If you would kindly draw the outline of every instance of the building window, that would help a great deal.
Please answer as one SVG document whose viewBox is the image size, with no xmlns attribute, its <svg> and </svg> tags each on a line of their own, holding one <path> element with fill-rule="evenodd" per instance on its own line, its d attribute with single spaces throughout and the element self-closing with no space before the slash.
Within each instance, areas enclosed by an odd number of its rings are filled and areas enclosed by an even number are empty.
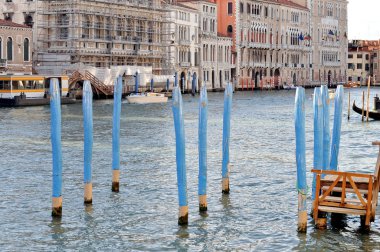
<svg viewBox="0 0 380 252">
<path fill-rule="evenodd" d="M 227 32 L 228 36 L 232 36 L 233 30 L 233 29 L 232 25 L 228 25 L 227 30 Z"/>
<path fill-rule="evenodd" d="M 12 61 L 13 59 L 13 41 L 11 37 L 9 37 L 7 41 L 7 60 Z"/>
<path fill-rule="evenodd" d="M 360 63 L 357 64 L 357 69 L 362 69 L 362 64 Z"/>
<path fill-rule="evenodd" d="M 362 58 L 362 54 L 357 54 L 357 58 L 360 59 Z"/>
<path fill-rule="evenodd" d="M 240 3 L 240 13 L 243 13 L 244 11 L 244 5 L 241 1 Z"/>
<path fill-rule="evenodd" d="M 370 70 L 369 65 L 370 64 L 365 64 L 365 71 L 369 71 Z"/>
<path fill-rule="evenodd" d="M 29 47 L 29 40 L 30 39 L 26 38 L 24 40 L 24 61 L 28 61 L 30 60 L 29 57 L 29 52 L 30 48 Z"/>
<path fill-rule="evenodd" d="M 231 16 L 233 12 L 233 3 L 232 2 L 228 2 L 228 15 L 230 15 Z"/>
<path fill-rule="evenodd" d="M 2 59 L 2 51 L 3 47 L 2 43 L 2 39 L 0 36 L 0 59 Z"/>
<path fill-rule="evenodd" d="M 353 55 L 352 54 L 348 54 L 348 58 L 351 59 L 353 58 Z"/>
</svg>

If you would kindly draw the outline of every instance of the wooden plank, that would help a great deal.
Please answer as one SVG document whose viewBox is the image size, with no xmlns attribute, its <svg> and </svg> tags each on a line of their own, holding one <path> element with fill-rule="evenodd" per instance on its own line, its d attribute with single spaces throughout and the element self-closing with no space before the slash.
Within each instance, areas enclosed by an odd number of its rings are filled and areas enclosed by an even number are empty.
<svg viewBox="0 0 380 252">
<path fill-rule="evenodd" d="M 366 210 L 362 210 L 354 209 L 343 208 L 327 206 L 320 206 L 319 205 L 318 210 L 325 212 L 338 213 L 344 214 L 359 215 L 364 215 L 366 214 Z"/>
<path fill-rule="evenodd" d="M 370 179 L 373 174 L 358 173 L 350 172 L 333 171 L 331 170 L 318 170 L 312 169 L 312 172 L 319 174 L 336 175 L 343 175 L 355 177 L 358 177 Z"/>
<path fill-rule="evenodd" d="M 342 188 L 340 187 L 334 187 L 332 191 L 337 192 L 342 192 Z M 350 188 L 347 188 L 345 189 L 347 193 L 355 193 L 354 189 Z M 363 194 L 368 194 L 368 190 L 360 189 L 358 189 L 359 192 Z M 325 191 L 329 189 L 329 186 L 323 186 L 322 189 L 322 191 Z"/>
<path fill-rule="evenodd" d="M 322 206 L 329 206 L 333 207 L 342 208 L 353 209 L 366 210 L 366 207 L 361 205 L 348 204 L 344 204 L 343 206 L 339 203 L 333 202 L 329 202 L 323 201 L 325 202 L 320 202 L 319 205 Z"/>
<path fill-rule="evenodd" d="M 327 196 L 325 199 L 326 201 L 337 202 L 341 202 L 341 197 Z M 362 204 L 361 203 L 359 199 L 345 198 L 345 203 L 344 201 L 345 205 L 347 203 Z"/>
</svg>

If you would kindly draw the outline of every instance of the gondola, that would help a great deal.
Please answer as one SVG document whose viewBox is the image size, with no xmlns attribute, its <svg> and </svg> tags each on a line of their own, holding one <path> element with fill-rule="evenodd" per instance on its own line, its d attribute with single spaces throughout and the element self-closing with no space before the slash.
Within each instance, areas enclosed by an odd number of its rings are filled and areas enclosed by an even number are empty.
<svg viewBox="0 0 380 252">
<path fill-rule="evenodd" d="M 369 113 L 369 118 L 376 120 L 380 120 L 380 110 L 370 110 Z M 355 100 L 353 103 L 353 110 L 359 114 L 362 115 L 362 109 L 358 107 L 355 104 Z M 364 110 L 364 116 L 366 116 L 366 110 Z"/>
</svg>

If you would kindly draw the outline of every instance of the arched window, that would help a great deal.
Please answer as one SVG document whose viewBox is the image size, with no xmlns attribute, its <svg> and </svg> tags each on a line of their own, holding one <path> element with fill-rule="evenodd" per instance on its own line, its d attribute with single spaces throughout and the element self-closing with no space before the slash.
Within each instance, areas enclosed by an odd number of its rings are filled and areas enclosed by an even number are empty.
<svg viewBox="0 0 380 252">
<path fill-rule="evenodd" d="M 11 37 L 8 37 L 7 44 L 7 60 L 12 61 L 13 59 L 13 41 Z"/>
<path fill-rule="evenodd" d="M 232 25 L 228 25 L 227 30 L 227 32 L 230 36 L 232 34 L 233 30 L 233 29 Z"/>
<path fill-rule="evenodd" d="M 24 61 L 28 61 L 30 60 L 29 57 L 29 40 L 30 39 L 26 38 L 24 40 Z"/>
</svg>

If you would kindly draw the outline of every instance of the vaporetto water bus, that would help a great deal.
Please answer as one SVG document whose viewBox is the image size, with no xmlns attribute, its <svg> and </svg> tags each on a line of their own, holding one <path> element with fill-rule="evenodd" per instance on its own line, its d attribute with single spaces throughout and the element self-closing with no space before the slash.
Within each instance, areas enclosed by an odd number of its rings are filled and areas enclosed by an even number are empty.
<svg viewBox="0 0 380 252">
<path fill-rule="evenodd" d="M 61 104 L 75 103 L 75 99 L 68 97 L 68 90 L 69 92 L 68 83 L 69 76 L 53 76 L 31 75 L 0 75 L 0 107 L 10 107 L 27 106 L 46 105 L 50 103 L 49 89 L 50 83 L 50 78 L 57 78 L 59 82 L 60 89 L 61 95 Z"/>
</svg>

